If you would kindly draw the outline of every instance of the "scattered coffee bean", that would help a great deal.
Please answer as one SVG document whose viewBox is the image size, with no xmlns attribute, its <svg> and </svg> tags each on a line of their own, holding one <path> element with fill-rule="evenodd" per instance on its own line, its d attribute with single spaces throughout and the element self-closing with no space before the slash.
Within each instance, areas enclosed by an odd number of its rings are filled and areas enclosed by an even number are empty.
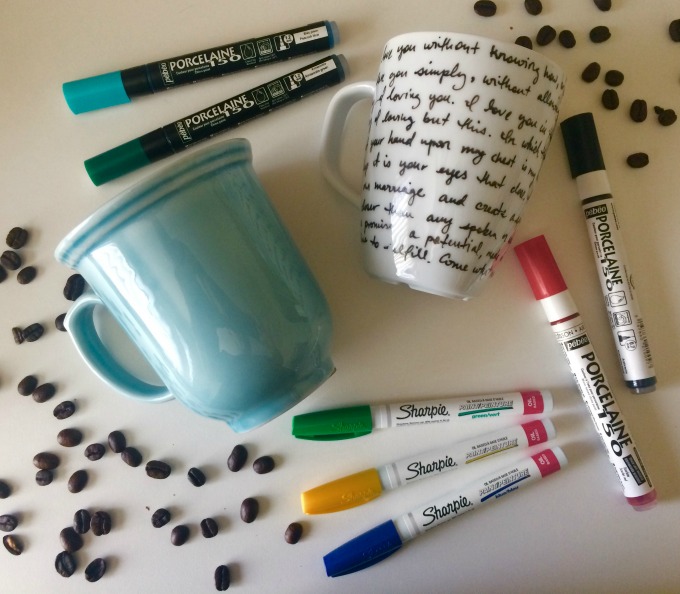
<svg viewBox="0 0 680 594">
<path fill-rule="evenodd" d="M 100 510 L 91 515 L 90 528 L 95 536 L 108 535 L 112 527 L 112 520 L 110 515 L 108 512 Z"/>
<path fill-rule="evenodd" d="M 153 514 L 151 519 L 152 527 L 159 528 L 169 523 L 171 519 L 171 514 L 168 509 L 162 508 L 158 508 Z"/>
<path fill-rule="evenodd" d="M 676 42 L 680 42 L 680 19 L 674 19 L 669 25 L 669 33 L 672 41 Z"/>
<path fill-rule="evenodd" d="M 643 168 L 649 164 L 649 158 L 647 154 L 643 152 L 638 152 L 628 156 L 626 161 L 629 166 L 633 168 Z"/>
<path fill-rule="evenodd" d="M 244 499 L 241 505 L 240 512 L 240 516 L 242 520 L 246 523 L 252 523 L 256 518 L 258 514 L 259 510 L 259 504 L 256 498 L 249 497 Z"/>
<path fill-rule="evenodd" d="M 575 37 L 572 31 L 568 30 L 563 30 L 559 32 L 558 40 L 562 46 L 568 49 L 575 47 L 576 43 Z"/>
<path fill-rule="evenodd" d="M 590 39 L 594 43 L 601 43 L 606 41 L 611 38 L 611 33 L 608 27 L 604 26 L 597 26 L 592 28 L 589 34 Z"/>
<path fill-rule="evenodd" d="M 42 470 L 54 470 L 59 466 L 60 460 L 58 456 L 50 452 L 40 452 L 34 456 L 33 461 L 34 466 Z"/>
<path fill-rule="evenodd" d="M 29 342 L 33 342 L 39 339 L 43 335 L 44 331 L 44 327 L 39 323 L 33 323 L 23 329 L 23 340 Z"/>
<path fill-rule="evenodd" d="M 99 443 L 94 443 L 87 446 L 85 450 L 84 454 L 87 459 L 91 461 L 96 461 L 100 459 L 104 456 L 106 450 L 104 445 Z"/>
<path fill-rule="evenodd" d="M 122 453 L 126 446 L 126 439 L 124 435 L 121 431 L 115 430 L 110 433 L 108 437 L 108 443 L 111 450 L 115 453 Z"/>
<path fill-rule="evenodd" d="M 36 482 L 38 486 L 46 486 L 52 483 L 53 477 L 53 471 L 46 469 L 42 469 L 37 471 L 35 477 Z"/>
<path fill-rule="evenodd" d="M 539 46 L 545 46 L 549 44 L 556 38 L 557 34 L 556 30 L 552 26 L 548 25 L 545 25 L 539 29 L 536 37 L 536 41 Z"/>
<path fill-rule="evenodd" d="M 53 416 L 59 420 L 63 420 L 68 418 L 73 415 L 76 409 L 75 403 L 71 401 L 67 400 L 57 404 L 53 411 Z"/>
<path fill-rule="evenodd" d="M 0 480 L 0 499 L 5 499 L 9 497 L 11 493 L 11 488 L 9 484 L 2 480 Z"/>
<path fill-rule="evenodd" d="M 64 322 L 66 315 L 66 313 L 62 313 L 55 318 L 55 326 L 57 330 L 64 332 L 66 331 L 66 328 Z"/>
<path fill-rule="evenodd" d="M 0 267 L 0 283 L 1 283 L 6 280 L 7 276 L 7 272 L 1 264 Z"/>
<path fill-rule="evenodd" d="M 18 283 L 23 285 L 28 284 L 34 280 L 37 275 L 37 271 L 35 267 L 31 266 L 27 266 L 20 270 L 17 275 L 17 279 Z"/>
<path fill-rule="evenodd" d="M 648 112 L 647 108 L 647 104 L 645 100 L 641 99 L 637 99 L 632 102 L 630 109 L 630 115 L 631 119 L 635 122 L 642 122 L 646 120 Z"/>
<path fill-rule="evenodd" d="M 230 571 L 227 565 L 221 565 L 216 568 L 214 575 L 214 579 L 215 587 L 217 591 L 225 591 L 229 588 L 230 584 Z"/>
<path fill-rule="evenodd" d="M 69 526 L 61 530 L 60 535 L 60 541 L 64 550 L 70 553 L 76 552 L 82 548 L 83 544 L 83 540 L 81 536 L 73 527 Z"/>
<path fill-rule="evenodd" d="M 486 17 L 490 17 L 496 14 L 497 8 L 496 4 L 491 0 L 478 0 L 474 5 L 474 11 L 480 16 Z"/>
<path fill-rule="evenodd" d="M 154 460 L 150 460 L 145 467 L 146 474 L 150 477 L 156 479 L 164 479 L 168 477 L 171 473 L 171 469 L 170 465 L 162 461 Z"/>
<path fill-rule="evenodd" d="M 79 534 L 83 534 L 87 533 L 90 529 L 91 519 L 91 515 L 87 509 L 81 509 L 75 512 L 73 520 L 73 529 Z"/>
<path fill-rule="evenodd" d="M 7 532 L 11 532 L 17 527 L 18 523 L 17 518 L 13 515 L 10 514 L 0 515 L 0 531 Z"/>
<path fill-rule="evenodd" d="M 51 383 L 47 382 L 36 387 L 33 392 L 32 395 L 33 400 L 38 403 L 43 403 L 48 401 L 55 395 L 56 391 L 56 387 Z"/>
<path fill-rule="evenodd" d="M 609 110 L 616 110 L 619 106 L 619 100 L 618 93 L 613 89 L 607 89 L 603 92 L 601 102 L 604 107 Z"/>
<path fill-rule="evenodd" d="M 142 460 L 142 455 L 136 448 L 132 447 L 126 447 L 121 453 L 121 457 L 124 462 L 128 465 L 132 467 L 137 467 L 141 464 Z"/>
<path fill-rule="evenodd" d="M 21 380 L 18 385 L 17 389 L 20 395 L 25 396 L 31 395 L 38 385 L 38 381 L 36 377 L 32 375 L 28 375 Z"/>
<path fill-rule="evenodd" d="M 63 577 L 71 577 L 74 573 L 77 567 L 75 557 L 67 551 L 62 551 L 56 556 L 55 563 L 55 570 Z"/>
<path fill-rule="evenodd" d="M 190 533 L 189 528 L 185 525 L 177 525 L 172 529 L 171 534 L 171 543 L 175 546 L 181 546 L 187 542 Z"/>
<path fill-rule="evenodd" d="M 23 247 L 26 243 L 28 238 L 28 232 L 24 228 L 18 227 L 13 227 L 8 233 L 6 239 L 6 243 L 10 248 L 15 249 L 19 249 Z"/>
<path fill-rule="evenodd" d="M 606 72 L 604 79 L 606 83 L 610 86 L 619 86 L 623 83 L 624 79 L 624 74 L 617 70 L 610 70 Z"/>
<path fill-rule="evenodd" d="M 199 468 L 193 467 L 189 469 L 187 474 L 188 478 L 192 485 L 199 487 L 204 485 L 206 481 L 205 475 Z"/>
<path fill-rule="evenodd" d="M 527 36 L 520 36 L 515 40 L 515 44 L 524 47 L 528 49 L 533 49 L 533 43 L 531 39 Z"/>
<path fill-rule="evenodd" d="M 75 273 L 68 278 L 63 289 L 63 295 L 67 300 L 74 301 L 82 294 L 85 287 L 85 281 L 81 274 Z"/>
<path fill-rule="evenodd" d="M 212 518 L 205 518 L 200 522 L 200 526 L 203 537 L 208 538 L 212 538 L 218 534 L 219 528 L 217 522 Z"/>
<path fill-rule="evenodd" d="M 22 344 L 24 341 L 24 336 L 23 331 L 21 328 L 17 327 L 13 327 L 12 330 L 13 337 L 16 344 Z"/>
<path fill-rule="evenodd" d="M 82 470 L 75 471 L 70 477 L 67 484 L 68 490 L 72 493 L 78 493 L 82 491 L 87 484 L 89 477 L 87 470 Z"/>
<path fill-rule="evenodd" d="M 677 116 L 674 110 L 670 109 L 664 109 L 658 116 L 658 120 L 661 125 L 665 126 L 669 126 L 675 123 L 677 119 Z"/>
<path fill-rule="evenodd" d="M 524 6 L 526 10 L 530 15 L 535 16 L 541 13 L 543 8 L 541 0 L 524 0 Z"/>
<path fill-rule="evenodd" d="M 21 266 L 22 260 L 18 253 L 14 251 L 10 250 L 5 250 L 0 256 L 0 263 L 7 269 L 13 271 L 18 270 Z"/>
<path fill-rule="evenodd" d="M 228 467 L 232 472 L 236 472 L 240 470 L 244 465 L 247 459 L 248 454 L 247 450 L 244 446 L 239 444 L 234 447 L 228 459 Z"/>
<path fill-rule="evenodd" d="M 20 538 L 14 535 L 7 535 L 3 537 L 3 544 L 8 552 L 16 556 L 20 555 L 23 551 L 23 543 Z"/>
<path fill-rule="evenodd" d="M 266 455 L 260 457 L 253 462 L 253 468 L 256 473 L 261 474 L 265 474 L 270 472 L 275 468 L 275 462 L 271 456 Z"/>
<path fill-rule="evenodd" d="M 85 570 L 85 577 L 88 582 L 95 582 L 102 578 L 106 571 L 106 561 L 102 558 L 96 558 L 88 564 Z"/>
<path fill-rule="evenodd" d="M 604 11 L 609 11 L 611 8 L 611 0 L 594 0 L 594 3 L 599 10 Z"/>
<path fill-rule="evenodd" d="M 296 544 L 300 539 L 302 535 L 303 529 L 302 525 L 297 522 L 292 522 L 287 528 L 285 532 L 284 537 L 285 541 L 290 544 Z"/>
<path fill-rule="evenodd" d="M 59 444 L 65 447 L 74 447 L 79 445 L 82 441 L 82 432 L 75 428 L 68 428 L 60 431 L 57 435 L 57 440 Z"/>
</svg>

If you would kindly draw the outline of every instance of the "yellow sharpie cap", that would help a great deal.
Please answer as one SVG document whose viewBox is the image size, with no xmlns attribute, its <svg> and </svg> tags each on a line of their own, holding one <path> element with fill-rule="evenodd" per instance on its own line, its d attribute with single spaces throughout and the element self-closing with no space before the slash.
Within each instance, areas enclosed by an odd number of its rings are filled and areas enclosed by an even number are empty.
<svg viewBox="0 0 680 594">
<path fill-rule="evenodd" d="M 307 514 L 321 514 L 341 511 L 362 505 L 378 497 L 383 491 L 378 472 L 374 467 L 316 487 L 301 494 L 302 511 Z"/>
</svg>

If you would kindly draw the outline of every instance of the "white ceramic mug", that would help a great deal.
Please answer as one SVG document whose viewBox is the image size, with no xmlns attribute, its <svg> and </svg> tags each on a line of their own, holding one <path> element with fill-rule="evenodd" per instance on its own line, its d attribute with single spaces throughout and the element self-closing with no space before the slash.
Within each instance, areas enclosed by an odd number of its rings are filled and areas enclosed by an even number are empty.
<svg viewBox="0 0 680 594">
<path fill-rule="evenodd" d="M 536 52 L 517 45 L 464 34 L 437 32 L 408 33 L 389 40 L 384 48 L 376 82 L 350 84 L 333 97 L 323 127 L 321 168 L 331 185 L 360 208 L 364 266 L 369 274 L 386 281 L 406 284 L 415 289 L 439 295 L 466 300 L 477 295 L 506 250 L 534 186 L 554 130 L 566 79 L 561 67 Z M 350 109 L 361 99 L 373 100 L 364 163 L 363 191 L 360 195 L 348 184 L 340 168 L 341 138 Z"/>
</svg>

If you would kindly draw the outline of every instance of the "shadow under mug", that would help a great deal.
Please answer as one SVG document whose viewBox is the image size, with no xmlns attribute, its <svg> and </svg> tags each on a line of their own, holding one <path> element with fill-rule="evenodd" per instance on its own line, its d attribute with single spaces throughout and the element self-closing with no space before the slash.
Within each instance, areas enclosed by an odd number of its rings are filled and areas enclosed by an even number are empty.
<svg viewBox="0 0 680 594">
<path fill-rule="evenodd" d="M 329 354 L 332 328 L 330 312 L 325 297 L 270 202 L 253 169 L 250 145 L 245 139 L 225 141 L 193 153 L 115 197 L 69 233 L 56 248 L 55 258 L 83 275 L 89 289 L 76 300 L 66 316 L 66 326 L 80 355 L 98 376 L 121 393 L 145 401 L 163 401 L 175 397 L 200 415 L 224 420 L 236 432 L 248 431 L 274 418 L 302 400 L 326 380 L 335 370 Z M 120 364 L 97 332 L 95 310 L 104 306 L 142 354 L 164 385 L 150 384 Z"/>
</svg>

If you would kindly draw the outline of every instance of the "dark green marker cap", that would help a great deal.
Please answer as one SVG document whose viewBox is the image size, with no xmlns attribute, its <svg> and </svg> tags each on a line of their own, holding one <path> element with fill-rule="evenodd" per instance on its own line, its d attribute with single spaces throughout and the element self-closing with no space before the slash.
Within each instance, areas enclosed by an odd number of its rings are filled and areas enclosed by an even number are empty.
<svg viewBox="0 0 680 594">
<path fill-rule="evenodd" d="M 292 433 L 296 438 L 320 441 L 332 441 L 348 439 L 362 436 L 371 433 L 373 426 L 371 411 L 368 405 L 356 406 L 315 412 L 294 416 L 292 424 Z"/>
<path fill-rule="evenodd" d="M 135 139 L 89 159 L 84 162 L 85 168 L 90 178 L 95 185 L 98 186 L 152 163 L 144 150 L 139 139 Z"/>
<path fill-rule="evenodd" d="M 572 179 L 587 173 L 606 169 L 604 163 L 594 120 L 592 112 L 585 112 L 571 117 L 561 122 L 560 126 L 569 162 Z"/>
</svg>

